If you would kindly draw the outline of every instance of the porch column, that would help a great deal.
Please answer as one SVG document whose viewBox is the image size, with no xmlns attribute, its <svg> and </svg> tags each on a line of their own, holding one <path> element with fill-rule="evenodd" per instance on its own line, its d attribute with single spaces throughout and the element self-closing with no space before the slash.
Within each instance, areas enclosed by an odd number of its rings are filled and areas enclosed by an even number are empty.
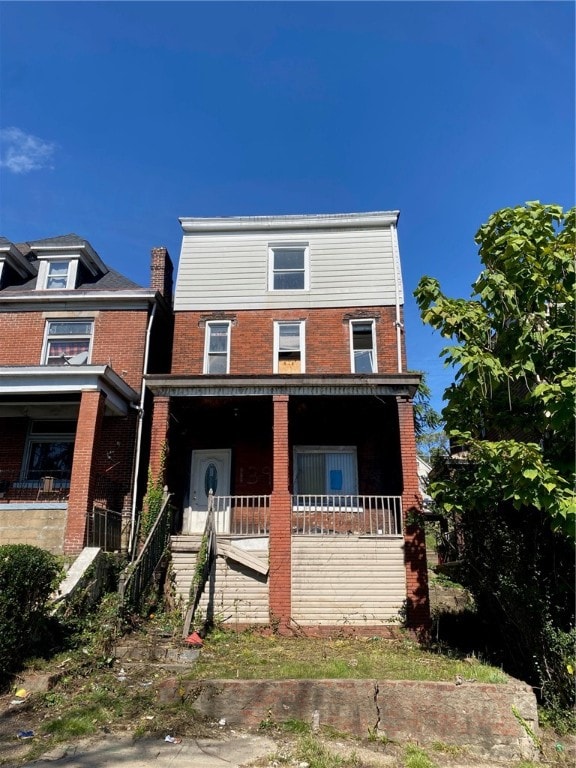
<svg viewBox="0 0 576 768">
<path fill-rule="evenodd" d="M 92 512 L 96 479 L 95 466 L 95 458 L 102 428 L 106 396 L 100 391 L 84 391 L 81 397 L 73 457 L 64 548 L 64 554 L 78 554 L 85 545 L 88 514 Z"/>
<path fill-rule="evenodd" d="M 292 507 L 289 486 L 289 433 L 288 410 L 289 396 L 276 394 L 273 398 L 273 488 L 270 501 L 269 590 L 269 612 L 271 624 L 278 626 L 279 631 L 285 630 L 290 626 L 291 614 L 291 524 Z"/>
<path fill-rule="evenodd" d="M 430 630 L 430 612 L 424 527 L 417 522 L 422 510 L 422 501 L 419 488 L 417 466 L 417 453 L 414 426 L 413 404 L 409 398 L 397 397 L 403 487 L 402 500 L 403 521 L 405 530 L 404 541 L 407 592 L 407 623 L 409 627 L 424 635 Z"/>
<path fill-rule="evenodd" d="M 166 481 L 166 458 L 168 434 L 170 417 L 170 397 L 164 396 L 155 396 L 153 402 L 150 453 L 150 468 L 153 479 L 158 480 L 164 485 Z"/>
</svg>

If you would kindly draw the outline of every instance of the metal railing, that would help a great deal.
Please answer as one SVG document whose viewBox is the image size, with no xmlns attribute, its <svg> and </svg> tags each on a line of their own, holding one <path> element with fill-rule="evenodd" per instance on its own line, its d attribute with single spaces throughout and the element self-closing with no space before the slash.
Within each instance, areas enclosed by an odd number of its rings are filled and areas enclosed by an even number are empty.
<svg viewBox="0 0 576 768">
<path fill-rule="evenodd" d="M 55 470 L 41 475 L 39 472 L 30 472 L 24 479 L 19 472 L 7 472 L 0 469 L 0 503 L 21 502 L 59 502 L 66 501 L 69 495 L 70 477 L 69 472 Z"/>
<path fill-rule="evenodd" d="M 208 513 L 199 551 L 197 557 L 197 562 L 190 590 L 189 600 L 183 626 L 183 639 L 187 637 L 197 608 L 213 567 L 217 554 L 217 539 L 215 521 L 215 498 L 211 491 L 208 498 Z"/>
<path fill-rule="evenodd" d="M 136 560 L 128 566 L 120 575 L 118 591 L 124 603 L 134 608 L 138 606 L 143 593 L 153 574 L 165 553 L 169 541 L 171 522 L 171 509 L 169 502 L 171 494 L 164 487 L 164 495 L 160 511 L 148 536 Z"/>
<path fill-rule="evenodd" d="M 122 513 L 104 508 L 95 506 L 88 518 L 86 544 L 90 547 L 99 547 L 106 552 L 117 552 L 121 550 L 122 544 Z"/>
<path fill-rule="evenodd" d="M 270 495 L 253 495 L 215 496 L 209 495 L 209 509 L 211 505 L 214 512 L 214 520 L 215 528 L 218 533 L 229 533 L 235 535 L 267 535 L 269 531 L 270 505 Z"/>
<path fill-rule="evenodd" d="M 393 536 L 402 534 L 402 509 L 400 496 L 365 495 L 293 495 L 292 500 L 292 530 L 294 535 L 302 535 L 319 534 Z"/>
</svg>

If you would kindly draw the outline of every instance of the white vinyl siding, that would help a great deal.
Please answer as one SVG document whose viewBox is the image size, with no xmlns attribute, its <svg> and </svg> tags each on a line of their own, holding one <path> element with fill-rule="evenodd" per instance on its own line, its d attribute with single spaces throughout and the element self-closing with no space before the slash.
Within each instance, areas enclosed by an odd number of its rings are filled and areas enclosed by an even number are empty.
<svg viewBox="0 0 576 768">
<path fill-rule="evenodd" d="M 391 229 L 383 229 L 334 230 L 295 232 L 281 241 L 283 245 L 308 243 L 309 275 L 309 290 L 269 290 L 270 270 L 269 250 L 280 239 L 270 237 L 270 233 L 214 233 L 184 234 L 175 295 L 175 310 L 271 309 L 321 307 L 395 305 L 396 299 L 394 258 Z M 403 302 L 400 268 L 397 263 L 399 285 L 398 300 Z"/>
<path fill-rule="evenodd" d="M 294 537 L 292 541 L 292 605 L 291 616 L 301 626 L 311 625 L 373 626 L 397 622 L 406 596 L 406 583 L 403 542 L 403 538 L 366 538 L 350 535 L 343 538 L 316 536 Z"/>
</svg>

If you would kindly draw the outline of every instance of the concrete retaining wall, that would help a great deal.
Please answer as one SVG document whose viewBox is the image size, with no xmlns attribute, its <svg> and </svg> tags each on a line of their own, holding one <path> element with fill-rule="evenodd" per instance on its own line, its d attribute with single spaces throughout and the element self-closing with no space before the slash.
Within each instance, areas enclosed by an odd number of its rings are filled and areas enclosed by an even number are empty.
<svg viewBox="0 0 576 768">
<path fill-rule="evenodd" d="M 496 685 L 470 683 L 458 686 L 450 683 L 400 681 L 341 680 L 237 680 L 185 681 L 173 679 L 161 683 L 160 698 L 165 701 L 182 694 L 181 688 L 185 688 L 200 712 L 213 719 L 225 718 L 229 725 L 256 728 L 264 721 L 282 722 L 293 719 L 311 723 L 314 711 L 319 710 L 320 724 L 363 737 L 375 732 L 394 741 L 415 741 L 423 745 L 439 741 L 468 748 L 471 754 L 498 760 L 537 759 L 537 751 L 529 732 L 538 733 L 536 700 L 531 688 L 513 680 L 506 684 Z"/>
<path fill-rule="evenodd" d="M 67 515 L 67 503 L 57 503 L 46 505 L 39 503 L 8 503 L 0 505 L 0 544 L 26 544 L 36 546 L 55 554 L 62 554 Z"/>
</svg>

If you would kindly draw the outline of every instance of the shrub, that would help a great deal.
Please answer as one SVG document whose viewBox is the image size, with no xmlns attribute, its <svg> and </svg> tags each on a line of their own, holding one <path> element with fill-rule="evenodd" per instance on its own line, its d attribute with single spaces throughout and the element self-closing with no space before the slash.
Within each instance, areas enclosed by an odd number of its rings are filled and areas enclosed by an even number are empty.
<svg viewBox="0 0 576 768">
<path fill-rule="evenodd" d="M 39 647 L 42 636 L 42 631 L 48 618 L 47 601 L 62 575 L 62 569 L 57 558 L 48 552 L 33 546 L 16 544 L 0 546 L 0 679 L 5 678 L 12 672 L 16 670 L 25 658 Z"/>
</svg>

